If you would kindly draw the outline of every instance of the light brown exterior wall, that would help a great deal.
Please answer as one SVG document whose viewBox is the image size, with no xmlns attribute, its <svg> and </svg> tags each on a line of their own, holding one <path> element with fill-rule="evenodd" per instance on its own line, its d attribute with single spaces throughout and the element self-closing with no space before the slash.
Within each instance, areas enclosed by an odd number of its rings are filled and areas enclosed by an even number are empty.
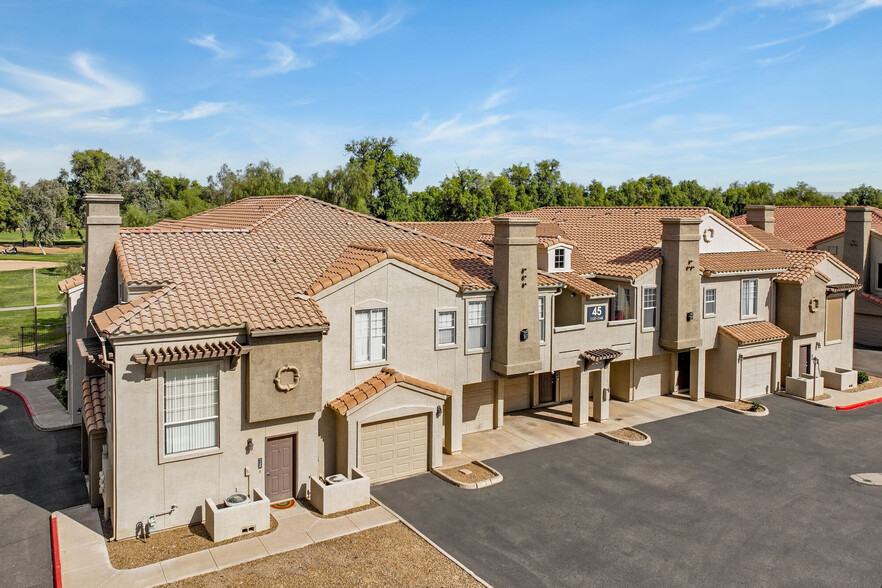
<svg viewBox="0 0 882 588">
<path fill-rule="evenodd" d="M 662 219 L 663 228 L 662 239 L 662 286 L 660 323 L 661 327 L 660 345 L 669 350 L 681 350 L 701 346 L 701 329 L 700 294 L 701 277 L 699 266 L 699 231 L 700 219 Z"/>
<path fill-rule="evenodd" d="M 248 421 L 252 423 L 315 413 L 322 410 L 322 332 L 316 332 L 299 335 L 295 334 L 268 337 L 251 337 L 251 351 L 246 360 L 248 368 L 247 405 Z M 275 382 L 277 371 L 288 366 L 295 368 L 298 374 L 298 382 L 295 388 L 286 392 L 278 389 Z M 280 375 L 282 385 L 294 382 L 291 371 Z"/>
</svg>

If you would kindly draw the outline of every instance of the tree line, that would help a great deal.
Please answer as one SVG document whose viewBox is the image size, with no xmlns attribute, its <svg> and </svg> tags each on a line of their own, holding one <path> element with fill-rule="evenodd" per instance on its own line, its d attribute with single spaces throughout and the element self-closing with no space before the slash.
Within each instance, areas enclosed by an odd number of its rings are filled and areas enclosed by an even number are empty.
<svg viewBox="0 0 882 588">
<path fill-rule="evenodd" d="M 23 241 L 28 230 L 39 246 L 57 241 L 68 227 L 83 233 L 83 196 L 88 193 L 120 193 L 123 197 L 123 226 L 146 226 L 163 219 L 178 219 L 249 196 L 301 194 L 391 221 L 465 221 L 506 212 L 548 206 L 707 206 L 728 217 L 743 213 L 748 204 L 803 205 L 866 205 L 882 207 L 882 190 L 862 184 L 838 198 L 821 192 L 804 182 L 776 191 L 772 184 L 760 181 L 734 182 L 727 187 L 704 187 L 695 180 L 683 180 L 676 183 L 664 175 L 651 175 L 606 186 L 596 179 L 585 185 L 563 179 L 557 159 L 540 160 L 533 164 L 515 163 L 497 173 L 459 167 L 437 184 L 416 192 L 409 189 L 419 173 L 421 158 L 396 149 L 397 141 L 392 137 L 368 137 L 345 144 L 349 158 L 345 165 L 305 177 L 298 175 L 286 178 L 283 169 L 265 160 L 235 171 L 225 164 L 203 183 L 181 176 L 169 176 L 158 170 L 148 170 L 136 156 L 113 156 L 99 148 L 72 152 L 69 169 L 62 169 L 54 179 L 41 179 L 33 184 L 17 183 L 13 172 L 0 160 L 0 230 L 21 230 Z"/>
</svg>

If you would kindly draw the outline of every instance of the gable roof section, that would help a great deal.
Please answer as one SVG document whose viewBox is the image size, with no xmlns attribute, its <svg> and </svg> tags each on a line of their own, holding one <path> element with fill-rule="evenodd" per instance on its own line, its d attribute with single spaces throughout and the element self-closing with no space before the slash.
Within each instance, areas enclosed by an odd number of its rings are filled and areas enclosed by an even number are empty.
<svg viewBox="0 0 882 588">
<path fill-rule="evenodd" d="M 562 280 L 567 288 L 590 299 L 595 298 L 614 297 L 616 292 L 589 279 L 583 277 L 576 273 L 555 273 L 554 276 Z"/>
<path fill-rule="evenodd" d="M 102 375 L 98 377 L 87 377 L 82 380 L 82 390 L 83 405 L 82 414 L 87 433 L 90 433 L 106 429 L 105 413 L 106 409 L 106 377 Z"/>
<path fill-rule="evenodd" d="M 376 375 L 336 398 L 328 402 L 327 406 L 341 415 L 345 415 L 349 410 L 398 383 L 406 383 L 418 388 L 447 396 L 452 396 L 452 391 L 431 383 L 405 375 L 391 368 L 385 367 Z"/>
<path fill-rule="evenodd" d="M 769 249 L 782 251 L 787 250 L 795 250 L 803 248 L 774 234 L 769 233 L 757 227 L 745 224 L 738 227 L 744 232 L 748 234 L 749 236 Z"/>
<path fill-rule="evenodd" d="M 84 279 L 85 277 L 83 273 L 67 278 L 58 282 L 58 289 L 60 293 L 65 293 L 71 290 L 76 287 L 84 284 Z"/>
<path fill-rule="evenodd" d="M 717 327 L 720 333 L 728 336 L 733 339 L 741 345 L 745 345 L 787 339 L 788 333 L 772 323 L 767 321 L 757 321 L 755 322 L 724 326 Z"/>
<path fill-rule="evenodd" d="M 799 250 L 782 251 L 789 262 L 791 269 L 802 268 L 810 268 L 814 269 L 822 262 L 826 260 L 833 264 L 840 270 L 852 278 L 857 283 L 861 277 L 843 262 L 828 252 L 817 250 Z M 818 269 L 818 273 L 821 273 Z"/>
<path fill-rule="evenodd" d="M 790 264 L 787 258 L 783 253 L 775 251 L 755 251 L 751 252 L 744 252 L 701 254 L 699 262 L 702 272 L 707 276 L 731 273 L 760 272 L 783 272 L 789 268 Z"/>
<path fill-rule="evenodd" d="M 800 247 L 809 248 L 820 242 L 843 233 L 845 229 L 845 207 L 829 206 L 775 206 L 775 236 L 793 243 Z M 882 209 L 872 208 L 872 230 L 882 236 Z M 746 214 L 734 217 L 730 220 L 737 225 L 743 226 L 747 225 Z"/>
</svg>

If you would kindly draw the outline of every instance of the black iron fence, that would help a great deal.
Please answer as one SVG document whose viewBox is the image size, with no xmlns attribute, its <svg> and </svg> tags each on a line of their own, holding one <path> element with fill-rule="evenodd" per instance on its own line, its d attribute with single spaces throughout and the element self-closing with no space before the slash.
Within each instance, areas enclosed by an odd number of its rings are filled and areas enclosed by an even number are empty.
<svg viewBox="0 0 882 588">
<path fill-rule="evenodd" d="M 66 328 L 64 324 L 56 324 L 50 323 L 39 324 L 35 325 L 20 326 L 19 346 L 18 353 L 21 355 L 36 355 L 40 353 L 48 353 L 57 349 L 64 347 L 65 343 Z"/>
</svg>

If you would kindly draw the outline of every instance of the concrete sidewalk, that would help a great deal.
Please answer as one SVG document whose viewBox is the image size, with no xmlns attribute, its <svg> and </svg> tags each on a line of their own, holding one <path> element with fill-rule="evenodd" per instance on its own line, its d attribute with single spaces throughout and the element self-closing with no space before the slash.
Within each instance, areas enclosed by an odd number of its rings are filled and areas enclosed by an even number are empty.
<svg viewBox="0 0 882 588">
<path fill-rule="evenodd" d="M 781 395 L 798 400 L 803 400 L 809 403 L 829 408 L 846 407 L 882 398 L 882 387 L 877 387 L 857 392 L 848 392 L 825 388 L 817 395 L 825 394 L 830 397 L 818 400 L 806 399 L 786 394 Z"/>
<path fill-rule="evenodd" d="M 268 534 L 200 551 L 130 570 L 117 570 L 111 565 L 100 523 L 98 511 L 86 505 L 53 513 L 57 520 L 61 567 L 62 583 L 65 588 L 94 587 L 141 587 L 156 586 L 211 572 L 268 556 L 399 521 L 398 517 L 381 505 L 337 518 L 320 518 L 298 504 L 288 510 L 271 509 L 279 524 L 276 530 Z"/>
<path fill-rule="evenodd" d="M 11 365 L 0 365 L 0 387 L 4 387 L 24 398 L 32 418 L 33 423 L 39 430 L 50 431 L 69 428 L 78 424 L 79 414 L 74 418 L 56 398 L 48 388 L 55 383 L 54 379 L 31 381 L 26 381 L 26 372 L 33 367 L 46 363 L 24 358 L 21 362 Z"/>
</svg>

